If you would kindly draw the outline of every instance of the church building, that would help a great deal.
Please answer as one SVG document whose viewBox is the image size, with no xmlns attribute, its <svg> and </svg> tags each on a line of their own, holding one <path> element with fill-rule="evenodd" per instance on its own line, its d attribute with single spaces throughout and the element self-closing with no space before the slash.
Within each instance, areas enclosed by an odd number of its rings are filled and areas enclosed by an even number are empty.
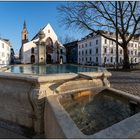
<svg viewBox="0 0 140 140">
<path fill-rule="evenodd" d="M 22 45 L 20 51 L 20 55 L 21 63 L 26 64 L 38 64 L 40 59 L 42 59 L 44 63 L 43 64 L 63 63 L 66 63 L 66 50 L 64 46 L 59 42 L 58 38 L 50 24 L 49 24 L 42 29 L 33 37 L 31 41 L 28 40 L 28 32 L 26 27 L 26 23 L 24 20 L 24 24 L 22 34 Z M 44 43 L 43 44 L 44 49 L 42 50 L 41 54 L 40 54 L 41 46 L 39 46 L 37 42 L 38 42 L 40 38 L 38 37 L 42 36 L 43 33 L 43 39 L 42 39 Z M 41 57 L 39 59 L 39 54 Z M 43 54 L 45 55 L 42 55 Z"/>
</svg>

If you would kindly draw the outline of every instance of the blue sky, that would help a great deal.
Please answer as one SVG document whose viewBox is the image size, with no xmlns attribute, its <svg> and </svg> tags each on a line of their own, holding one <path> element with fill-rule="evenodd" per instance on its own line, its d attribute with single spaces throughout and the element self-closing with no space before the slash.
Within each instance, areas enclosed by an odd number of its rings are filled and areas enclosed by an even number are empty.
<svg viewBox="0 0 140 140">
<path fill-rule="evenodd" d="M 29 33 L 29 40 L 31 40 L 34 35 L 43 27 L 49 23 L 51 24 L 58 37 L 63 38 L 67 34 L 70 36 L 74 36 L 75 39 L 78 39 L 84 36 L 85 35 L 84 33 L 79 31 L 75 32 L 75 30 L 71 29 L 67 29 L 59 23 L 58 16 L 59 16 L 56 7 L 62 4 L 65 4 L 65 2 L 52 2 L 48 1 L 44 2 L 8 2 L 4 1 L 6 2 L 0 2 L 0 19 L 1 17 L 0 24 L 0 37 L 10 39 L 10 41 L 16 53 L 18 53 L 19 50 L 21 46 L 21 34 L 23 27 L 23 23 L 25 19 L 26 21 L 27 29 Z"/>
</svg>

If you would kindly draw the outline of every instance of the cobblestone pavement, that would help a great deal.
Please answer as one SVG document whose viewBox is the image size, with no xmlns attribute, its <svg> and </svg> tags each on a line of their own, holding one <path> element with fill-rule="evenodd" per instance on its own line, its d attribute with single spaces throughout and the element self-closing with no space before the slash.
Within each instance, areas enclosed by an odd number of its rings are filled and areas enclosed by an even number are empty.
<svg viewBox="0 0 140 140">
<path fill-rule="evenodd" d="M 125 72 L 109 71 L 113 74 L 112 75 L 109 79 L 110 83 L 111 83 L 111 87 L 116 89 L 124 91 L 137 96 L 140 96 L 140 71 L 130 72 Z"/>
</svg>

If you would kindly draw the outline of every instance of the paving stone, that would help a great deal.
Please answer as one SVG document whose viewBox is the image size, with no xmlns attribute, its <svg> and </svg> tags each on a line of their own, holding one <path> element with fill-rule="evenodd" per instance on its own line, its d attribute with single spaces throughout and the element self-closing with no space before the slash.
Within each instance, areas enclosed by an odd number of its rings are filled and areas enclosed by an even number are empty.
<svg viewBox="0 0 140 140">
<path fill-rule="evenodd" d="M 112 75 L 109 79 L 109 80 L 111 83 L 111 87 L 116 89 L 121 90 L 134 95 L 139 96 L 140 96 L 140 71 L 134 72 L 121 72 L 111 71 Z"/>
</svg>

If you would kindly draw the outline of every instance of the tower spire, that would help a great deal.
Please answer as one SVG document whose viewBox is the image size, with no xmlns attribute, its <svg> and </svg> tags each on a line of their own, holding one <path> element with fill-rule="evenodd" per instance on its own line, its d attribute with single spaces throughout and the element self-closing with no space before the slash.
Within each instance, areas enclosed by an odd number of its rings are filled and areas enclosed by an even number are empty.
<svg viewBox="0 0 140 140">
<path fill-rule="evenodd" d="M 26 21 L 24 19 L 24 24 L 23 28 L 26 29 Z"/>
<path fill-rule="evenodd" d="M 26 26 L 26 21 L 24 20 L 23 28 L 22 33 L 22 44 L 29 42 L 28 41 L 28 32 Z"/>
</svg>

